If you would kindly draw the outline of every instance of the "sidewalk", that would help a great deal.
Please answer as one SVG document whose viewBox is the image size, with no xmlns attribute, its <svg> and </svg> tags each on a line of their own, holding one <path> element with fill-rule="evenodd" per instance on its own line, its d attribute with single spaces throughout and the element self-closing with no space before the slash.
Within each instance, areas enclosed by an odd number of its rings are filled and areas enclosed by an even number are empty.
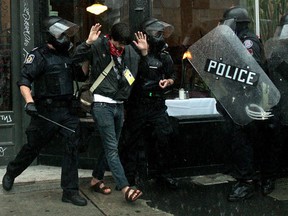
<svg viewBox="0 0 288 216">
<path fill-rule="evenodd" d="M 259 189 L 251 199 L 240 202 L 232 203 L 227 201 L 226 198 L 234 181 L 234 179 L 229 176 L 218 173 L 212 175 L 187 177 L 179 178 L 179 189 L 175 190 L 170 189 L 151 180 L 145 184 L 143 189 L 144 195 L 134 203 L 127 203 L 120 192 L 115 190 L 115 185 L 110 173 L 105 178 L 106 185 L 112 188 L 112 195 L 105 195 L 93 192 L 89 189 L 89 184 L 91 177 L 91 170 L 79 170 L 81 194 L 88 199 L 88 205 L 84 207 L 77 206 L 67 203 L 61 202 L 62 191 L 60 187 L 60 174 L 61 168 L 56 167 L 37 165 L 39 166 L 31 166 L 15 179 L 15 184 L 11 191 L 7 192 L 0 188 L 0 216 L 72 216 L 76 215 L 95 216 L 107 215 L 112 216 L 133 216 L 137 215 L 142 216 L 208 216 L 232 215 L 259 216 L 265 215 L 274 216 L 284 216 L 288 215 L 288 178 L 282 178 L 277 180 L 276 185 L 276 190 L 269 196 L 262 196 Z M 1 181 L 5 171 L 5 167 L 0 167 L 0 175 Z"/>
<path fill-rule="evenodd" d="M 149 216 L 164 215 L 172 215 L 149 207 L 144 199 L 140 199 L 133 203 L 127 203 L 124 198 L 121 192 L 114 190 L 115 186 L 111 175 L 108 171 L 105 179 L 114 192 L 110 195 L 106 196 L 98 193 L 94 193 L 90 190 L 89 186 L 92 170 L 83 170 L 79 169 L 80 185 L 81 194 L 88 199 L 88 205 L 84 207 L 80 207 L 67 203 L 61 202 L 62 190 L 60 187 L 60 179 L 61 167 L 55 167 L 38 165 L 38 166 L 29 166 L 20 176 L 16 178 L 12 190 L 8 192 L 4 191 L 2 187 L 2 178 L 5 173 L 7 167 L 0 167 L 1 186 L 0 193 L 0 204 L 1 208 L 0 215 L 3 216 L 41 216 L 56 216 L 76 216 L 83 215 L 87 216 L 114 215 L 145 215 Z"/>
</svg>

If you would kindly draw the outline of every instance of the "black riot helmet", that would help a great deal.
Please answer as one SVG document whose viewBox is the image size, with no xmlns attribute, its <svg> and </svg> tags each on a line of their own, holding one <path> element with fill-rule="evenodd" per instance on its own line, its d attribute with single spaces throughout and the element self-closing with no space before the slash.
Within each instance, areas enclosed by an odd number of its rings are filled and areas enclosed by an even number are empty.
<svg viewBox="0 0 288 216">
<path fill-rule="evenodd" d="M 70 46 L 70 37 L 74 36 L 77 32 L 79 30 L 79 26 L 74 23 L 73 23 L 62 18 L 57 16 L 49 16 L 43 22 L 46 34 L 47 34 L 47 42 L 53 45 L 54 48 L 59 52 L 67 52 Z"/>
<path fill-rule="evenodd" d="M 167 38 L 171 35 L 174 30 L 173 26 L 165 22 L 159 20 L 155 18 L 147 18 L 141 25 L 141 31 L 143 31 L 147 36 L 147 40 L 150 47 L 150 50 L 157 52 L 161 51 L 167 47 L 167 45 L 165 42 L 165 38 Z"/>
<path fill-rule="evenodd" d="M 248 28 L 248 24 L 250 23 L 250 19 L 248 13 L 246 9 L 239 6 L 234 6 L 236 7 L 232 7 L 224 11 L 222 19 L 220 20 L 220 24 L 229 26 L 233 31 L 238 32 L 242 30 L 243 29 Z"/>
<path fill-rule="evenodd" d="M 275 31 L 274 36 L 274 37 L 278 37 L 280 39 L 288 39 L 288 13 L 287 13 L 281 17 L 280 22 Z"/>
</svg>

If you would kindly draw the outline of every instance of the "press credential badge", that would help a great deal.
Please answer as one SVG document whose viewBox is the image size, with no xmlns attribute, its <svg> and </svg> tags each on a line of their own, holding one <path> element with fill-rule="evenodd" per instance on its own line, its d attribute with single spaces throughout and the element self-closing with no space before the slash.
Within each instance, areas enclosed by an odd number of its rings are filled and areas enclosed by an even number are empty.
<svg viewBox="0 0 288 216">
<path fill-rule="evenodd" d="M 135 79 L 129 69 L 125 69 L 124 74 L 125 77 L 129 84 L 130 85 L 132 85 L 135 80 Z"/>
</svg>

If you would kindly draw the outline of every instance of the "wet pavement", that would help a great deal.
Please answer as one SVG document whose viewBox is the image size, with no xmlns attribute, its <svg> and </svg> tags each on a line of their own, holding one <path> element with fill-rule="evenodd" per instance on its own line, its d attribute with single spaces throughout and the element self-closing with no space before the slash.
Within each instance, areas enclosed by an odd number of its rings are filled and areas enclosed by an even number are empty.
<svg viewBox="0 0 288 216">
<path fill-rule="evenodd" d="M 160 215 L 167 216 L 173 215 L 178 216 L 208 216 L 206 215 L 225 216 L 239 215 L 248 216 L 284 216 L 288 215 L 288 178 L 279 178 L 276 182 L 276 188 L 274 192 L 268 196 L 263 196 L 258 189 L 255 195 L 248 200 L 234 203 L 226 200 L 227 195 L 229 192 L 234 180 L 231 176 L 218 173 L 210 175 L 186 177 L 179 178 L 179 188 L 175 190 L 166 187 L 152 180 L 147 181 L 143 186 L 144 195 L 134 203 L 127 203 L 124 198 L 121 192 L 115 190 L 115 185 L 110 173 L 105 178 L 106 185 L 112 187 L 112 194 L 108 195 L 92 192 L 89 186 L 91 170 L 79 170 L 80 177 L 80 193 L 88 199 L 88 205 L 84 207 L 80 207 L 61 202 L 62 192 L 60 186 L 60 167 L 38 166 L 31 166 L 23 174 L 16 178 L 14 186 L 11 192 L 7 192 L 0 188 L 0 204 L 1 208 L 0 215 L 6 216 L 11 215 L 19 216 L 54 215 L 64 216 L 83 215 L 87 216 L 92 215 L 109 215 L 113 216 L 130 215 L 156 216 Z M 0 167 L 0 175 L 1 179 L 5 172 L 4 167 Z"/>
<path fill-rule="evenodd" d="M 163 189 L 159 191 L 156 191 L 157 186 L 155 185 L 151 186 L 150 191 L 145 193 L 146 194 L 145 198 L 152 201 L 149 202 L 149 206 L 154 207 L 163 211 L 171 213 L 173 215 L 183 216 L 184 215 L 195 215 L 199 216 L 216 215 L 222 216 L 231 215 L 255 216 L 266 215 L 284 215 L 288 215 L 288 205 L 287 201 L 280 201 L 270 196 L 265 197 L 261 195 L 259 189 L 251 199 L 234 203 L 226 200 L 227 195 L 230 191 L 231 186 L 233 182 L 213 185 L 198 185 L 194 184 L 188 179 L 180 179 L 180 189 L 173 191 L 167 189 Z"/>
</svg>

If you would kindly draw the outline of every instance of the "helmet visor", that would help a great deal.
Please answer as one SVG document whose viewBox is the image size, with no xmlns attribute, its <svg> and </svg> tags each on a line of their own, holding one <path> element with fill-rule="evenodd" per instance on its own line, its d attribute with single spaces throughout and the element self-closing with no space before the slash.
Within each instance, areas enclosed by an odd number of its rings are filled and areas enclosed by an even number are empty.
<svg viewBox="0 0 288 216">
<path fill-rule="evenodd" d="M 281 26 L 279 26 L 277 27 L 275 33 L 274 37 L 275 36 L 280 38 L 278 39 L 288 39 L 288 24 Z"/>
<path fill-rule="evenodd" d="M 174 31 L 174 27 L 171 25 L 165 22 L 161 21 L 157 21 L 149 25 L 145 28 L 145 31 L 151 36 L 156 37 L 160 37 L 162 34 L 164 38 L 168 38 L 173 32 Z"/>
<path fill-rule="evenodd" d="M 222 20 L 220 22 L 220 25 L 226 25 L 228 26 L 233 30 L 237 29 L 236 28 L 236 22 L 234 18 L 230 19 Z"/>
<path fill-rule="evenodd" d="M 68 37 L 71 37 L 75 35 L 78 31 L 79 30 L 79 26 L 74 23 L 71 22 L 64 19 L 61 19 L 49 27 L 49 31 L 55 38 L 59 38 L 64 32 Z"/>
</svg>

